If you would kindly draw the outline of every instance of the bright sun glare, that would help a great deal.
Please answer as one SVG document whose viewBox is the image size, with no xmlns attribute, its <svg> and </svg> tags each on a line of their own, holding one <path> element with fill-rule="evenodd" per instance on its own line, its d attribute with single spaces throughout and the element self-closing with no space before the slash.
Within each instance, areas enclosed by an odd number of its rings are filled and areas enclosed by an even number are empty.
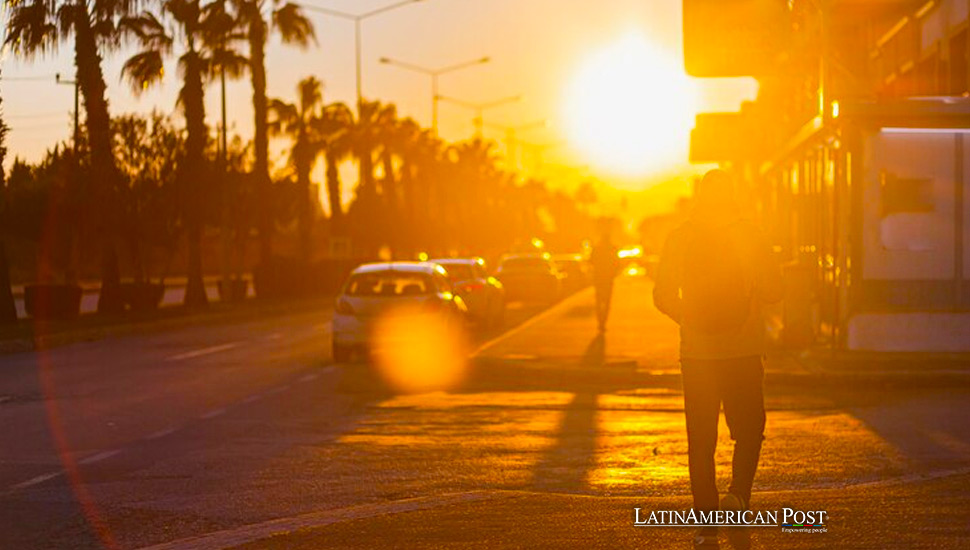
<svg viewBox="0 0 970 550">
<path fill-rule="evenodd" d="M 589 156 L 589 162 L 598 168 L 621 176 L 642 176 L 686 161 L 688 138 L 696 110 L 694 87 L 680 66 L 673 58 L 654 47 L 640 34 L 630 33 L 587 58 L 570 85 L 565 102 L 567 127 L 571 143 Z"/>
</svg>

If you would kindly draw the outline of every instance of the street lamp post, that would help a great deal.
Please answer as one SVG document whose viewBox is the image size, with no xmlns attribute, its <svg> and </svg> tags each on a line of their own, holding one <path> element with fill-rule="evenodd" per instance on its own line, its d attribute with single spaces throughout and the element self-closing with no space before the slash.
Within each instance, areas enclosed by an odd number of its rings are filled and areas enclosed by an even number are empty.
<svg viewBox="0 0 970 550">
<path fill-rule="evenodd" d="M 518 102 L 522 100 L 522 95 L 511 96 L 493 101 L 481 103 L 471 102 L 449 96 L 437 95 L 438 100 L 449 102 L 472 110 L 476 113 L 473 123 L 475 128 L 475 132 L 474 136 L 479 139 L 482 138 L 484 124 L 484 111 L 508 104 Z"/>
<path fill-rule="evenodd" d="M 477 65 L 489 63 L 490 57 L 486 56 L 481 58 L 461 63 L 439 68 L 429 68 L 414 64 L 385 57 L 380 58 L 380 63 L 392 65 L 408 70 L 424 74 L 431 77 L 432 89 L 432 119 L 431 124 L 433 135 L 438 136 L 438 105 L 440 98 L 438 88 L 439 76 Z"/>
<path fill-rule="evenodd" d="M 534 129 L 545 128 L 549 125 L 548 120 L 544 119 L 534 121 L 530 123 L 511 126 L 495 124 L 485 124 L 485 126 L 505 132 L 505 137 L 507 153 L 510 165 L 516 169 L 521 168 L 518 157 L 518 141 L 517 136 L 519 133 Z"/>
<path fill-rule="evenodd" d="M 355 57 L 356 91 L 358 114 L 363 101 L 362 92 L 362 62 L 361 51 L 362 43 L 361 34 L 363 21 L 372 17 L 415 3 L 421 2 L 426 0 L 403 0 L 364 13 L 356 14 L 305 4 L 300 4 L 303 9 L 342 19 L 353 21 L 355 33 Z"/>
<path fill-rule="evenodd" d="M 77 80 L 72 80 L 62 79 L 60 73 L 55 73 L 55 83 L 63 85 L 70 85 L 74 87 L 74 123 L 73 144 L 75 159 L 77 158 L 78 149 L 79 127 L 79 84 Z"/>
<path fill-rule="evenodd" d="M 62 79 L 60 73 L 55 73 L 55 83 L 61 85 L 70 85 L 74 87 L 74 125 L 72 142 L 73 150 L 73 163 L 71 177 L 73 183 L 75 187 L 78 185 L 80 176 L 79 139 L 80 135 L 79 120 L 79 83 L 77 79 L 72 80 Z M 79 263 L 76 241 L 77 237 L 76 233 L 72 232 L 70 237 L 69 266 L 67 270 L 66 277 L 68 283 L 75 283 L 77 276 L 77 267 Z"/>
</svg>

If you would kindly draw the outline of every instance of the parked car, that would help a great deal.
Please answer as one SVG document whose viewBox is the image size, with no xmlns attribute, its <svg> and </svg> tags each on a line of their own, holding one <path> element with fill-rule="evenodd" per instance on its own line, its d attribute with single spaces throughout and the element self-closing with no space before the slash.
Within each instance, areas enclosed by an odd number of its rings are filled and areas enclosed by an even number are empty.
<svg viewBox="0 0 970 550">
<path fill-rule="evenodd" d="M 448 317 L 449 322 L 464 322 L 468 311 L 463 299 L 454 292 L 446 270 L 438 264 L 423 262 L 389 262 L 362 265 L 352 271 L 336 300 L 336 307 L 333 319 L 333 359 L 338 362 L 346 362 L 353 358 L 355 352 L 366 353 L 371 345 L 373 322 L 383 313 L 391 308 L 407 305 L 412 305 L 438 312 Z"/>
<path fill-rule="evenodd" d="M 553 256 L 553 260 L 557 268 L 563 275 L 563 289 L 564 293 L 569 294 L 576 292 L 588 286 L 592 282 L 589 264 L 582 254 L 559 254 Z"/>
<path fill-rule="evenodd" d="M 496 275 L 505 288 L 507 299 L 534 302 L 550 303 L 559 299 L 562 294 L 562 283 L 563 275 L 556 267 L 549 253 L 523 253 L 521 254 L 510 254 L 502 257 Z"/>
<path fill-rule="evenodd" d="M 480 258 L 455 258 L 453 259 L 436 259 L 431 261 L 445 268 L 456 292 L 463 300 L 468 308 L 470 316 L 478 323 L 487 326 L 501 326 L 504 319 L 505 303 L 505 291 L 503 285 L 495 278 L 488 275 L 484 260 Z"/>
</svg>

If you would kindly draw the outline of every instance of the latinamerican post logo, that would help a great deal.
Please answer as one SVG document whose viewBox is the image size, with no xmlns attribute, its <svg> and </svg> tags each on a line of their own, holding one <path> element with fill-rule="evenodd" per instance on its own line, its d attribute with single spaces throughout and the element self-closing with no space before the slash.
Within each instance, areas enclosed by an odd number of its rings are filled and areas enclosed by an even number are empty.
<svg viewBox="0 0 970 550">
<path fill-rule="evenodd" d="M 796 533 L 827 533 L 826 521 L 828 514 L 826 510 L 797 510 L 790 508 L 782 508 L 778 510 L 747 510 L 743 511 L 723 510 L 710 511 L 680 510 L 662 510 L 646 511 L 641 508 L 634 508 L 634 527 L 769 527 L 780 528 L 783 532 Z"/>
</svg>

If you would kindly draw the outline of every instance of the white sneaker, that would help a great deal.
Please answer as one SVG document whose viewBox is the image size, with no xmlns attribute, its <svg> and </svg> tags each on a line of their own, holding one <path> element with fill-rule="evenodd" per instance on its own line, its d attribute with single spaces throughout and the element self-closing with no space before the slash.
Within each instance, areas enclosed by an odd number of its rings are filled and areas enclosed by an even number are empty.
<svg viewBox="0 0 970 550">
<path fill-rule="evenodd" d="M 718 536 L 717 538 L 716 529 L 713 530 L 708 527 L 699 529 L 696 533 L 693 542 L 694 549 L 715 550 L 719 549 Z"/>
</svg>

